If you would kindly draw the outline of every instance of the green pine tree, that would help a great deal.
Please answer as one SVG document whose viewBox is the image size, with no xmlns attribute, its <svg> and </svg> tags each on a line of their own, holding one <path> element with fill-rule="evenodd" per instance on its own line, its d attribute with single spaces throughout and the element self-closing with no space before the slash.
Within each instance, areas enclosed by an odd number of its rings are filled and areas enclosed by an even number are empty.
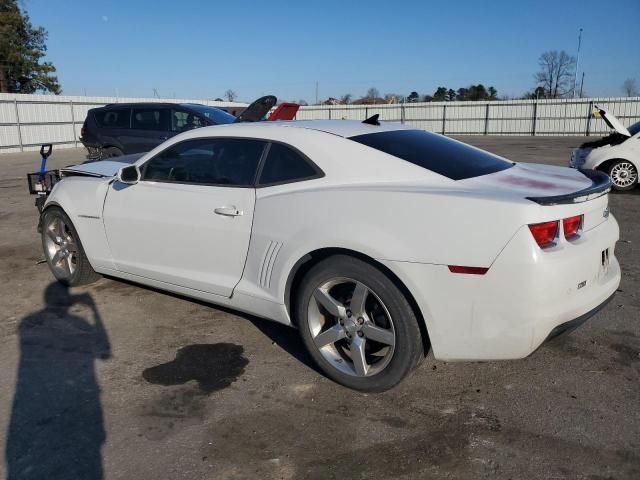
<svg viewBox="0 0 640 480">
<path fill-rule="evenodd" d="M 29 94 L 41 91 L 59 94 L 61 90 L 57 77 L 53 74 L 56 70 L 52 63 L 43 61 L 42 60 L 46 52 L 46 45 L 47 31 L 42 27 L 34 27 L 30 22 L 28 15 L 20 9 L 16 0 L 0 0 L 0 93 L 22 93 Z"/>
</svg>

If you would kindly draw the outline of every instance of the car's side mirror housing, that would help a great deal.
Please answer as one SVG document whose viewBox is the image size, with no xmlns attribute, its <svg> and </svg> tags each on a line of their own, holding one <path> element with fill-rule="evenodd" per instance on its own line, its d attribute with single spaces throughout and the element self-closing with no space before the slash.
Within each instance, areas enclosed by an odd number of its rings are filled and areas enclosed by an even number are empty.
<svg viewBox="0 0 640 480">
<path fill-rule="evenodd" d="M 140 171 L 136 165 L 129 165 L 131 166 L 124 167 L 119 170 L 117 174 L 117 178 L 119 182 L 126 184 L 136 184 L 140 179 Z"/>
</svg>

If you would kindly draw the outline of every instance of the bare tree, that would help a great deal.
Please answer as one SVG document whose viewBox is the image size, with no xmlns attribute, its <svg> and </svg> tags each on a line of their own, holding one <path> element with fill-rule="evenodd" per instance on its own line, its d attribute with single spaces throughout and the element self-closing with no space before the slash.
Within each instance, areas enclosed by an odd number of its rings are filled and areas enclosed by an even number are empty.
<svg viewBox="0 0 640 480">
<path fill-rule="evenodd" d="M 307 100 L 301 99 L 297 101 L 298 105 L 303 106 L 307 106 L 308 104 Z"/>
<path fill-rule="evenodd" d="M 629 78 L 624 81 L 621 88 L 624 93 L 627 97 L 630 97 L 639 96 L 639 92 L 638 88 L 636 84 L 636 80 L 634 79 Z"/>
<path fill-rule="evenodd" d="M 576 59 L 568 54 L 564 51 L 548 51 L 543 53 L 538 60 L 540 71 L 535 74 L 535 78 L 538 85 L 544 89 L 545 98 L 559 98 L 564 96 L 571 92 L 572 86 L 572 82 L 576 65 Z"/>
<path fill-rule="evenodd" d="M 224 95 L 226 99 L 230 102 L 232 102 L 237 98 L 237 94 L 234 90 L 230 89 L 228 89 L 225 93 Z"/>
<path fill-rule="evenodd" d="M 352 97 L 353 96 L 349 93 L 348 93 L 344 95 L 340 99 L 343 104 L 347 104 L 351 103 Z"/>
<path fill-rule="evenodd" d="M 379 98 L 380 96 L 379 90 L 377 88 L 373 87 L 368 89 L 366 97 L 371 98 Z"/>
</svg>

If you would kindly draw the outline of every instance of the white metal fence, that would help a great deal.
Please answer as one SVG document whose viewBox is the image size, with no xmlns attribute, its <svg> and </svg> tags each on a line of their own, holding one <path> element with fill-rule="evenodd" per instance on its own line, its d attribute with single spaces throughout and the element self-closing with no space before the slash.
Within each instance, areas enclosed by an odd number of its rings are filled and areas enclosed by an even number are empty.
<svg viewBox="0 0 640 480">
<path fill-rule="evenodd" d="M 541 100 L 522 100 L 479 102 L 437 102 L 390 105 L 309 106 L 300 109 L 296 119 L 351 119 L 362 120 L 378 113 L 381 121 L 399 121 L 409 125 L 429 131 L 450 135 L 499 135 L 584 136 L 605 134 L 610 130 L 602 119 L 591 116 L 595 104 L 619 117 L 623 124 L 628 125 L 640 120 L 640 97 L 606 98 L 596 98 Z"/>
<path fill-rule="evenodd" d="M 579 135 L 599 135 L 607 133 L 609 129 L 602 119 L 592 117 L 593 106 L 597 105 L 613 113 L 626 125 L 640 120 L 640 97 L 618 98 L 593 98 L 549 100 L 523 100 L 480 102 L 437 102 L 388 105 L 309 106 L 300 108 L 296 119 L 349 119 L 362 120 L 378 112 L 382 121 L 398 121 L 418 128 L 449 135 Z M 192 99 L 128 98 L 0 94 L 0 153 L 33 150 L 37 150 L 42 143 L 51 143 L 60 147 L 71 147 L 80 145 L 80 129 L 89 109 L 111 103 L 134 102 L 193 102 L 216 106 L 234 106 L 241 107 L 246 104 Z"/>
<path fill-rule="evenodd" d="M 0 94 L 0 153 L 37 150 L 41 144 L 48 143 L 61 147 L 72 147 L 80 145 L 80 130 L 89 109 L 112 103 L 138 102 L 200 103 L 213 106 L 232 107 L 243 107 L 247 104 L 234 102 L 219 102 L 197 99 L 128 98 L 40 95 Z"/>
</svg>

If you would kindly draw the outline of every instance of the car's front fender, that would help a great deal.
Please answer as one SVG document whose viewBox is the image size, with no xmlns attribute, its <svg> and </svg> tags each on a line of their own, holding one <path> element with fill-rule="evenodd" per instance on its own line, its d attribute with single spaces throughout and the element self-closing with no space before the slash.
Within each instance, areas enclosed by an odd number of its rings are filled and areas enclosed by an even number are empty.
<svg viewBox="0 0 640 480">
<path fill-rule="evenodd" d="M 102 213 L 105 199 L 111 179 L 85 176 L 72 176 L 64 178 L 55 186 L 45 204 L 44 209 L 56 206 L 62 209 L 69 216 L 79 235 L 81 243 L 90 262 L 94 269 L 108 268 L 113 269 L 112 256 L 107 241 L 102 218 Z"/>
</svg>

